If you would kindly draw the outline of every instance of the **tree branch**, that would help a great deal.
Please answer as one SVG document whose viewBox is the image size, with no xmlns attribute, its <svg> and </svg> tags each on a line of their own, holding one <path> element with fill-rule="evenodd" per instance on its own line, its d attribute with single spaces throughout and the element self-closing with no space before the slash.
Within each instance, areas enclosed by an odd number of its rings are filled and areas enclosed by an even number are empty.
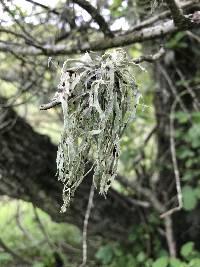
<svg viewBox="0 0 200 267">
<path fill-rule="evenodd" d="M 19 262 L 23 263 L 28 264 L 28 265 L 32 263 L 32 262 L 27 259 L 24 258 L 20 255 L 7 246 L 1 238 L 0 239 L 0 247 L 2 247 L 4 251 L 10 254 L 15 259 Z"/>
<path fill-rule="evenodd" d="M 130 33 L 136 31 L 137 31 L 143 28 L 151 25 L 159 20 L 167 18 L 170 14 L 170 12 L 171 11 L 167 10 L 163 12 L 147 19 L 142 21 L 141 23 L 137 24 L 131 29 L 128 32 Z M 186 9 L 194 5 L 199 3 L 199 1 L 197 0 L 191 0 L 179 5 L 181 9 Z"/>
<path fill-rule="evenodd" d="M 32 55 L 36 56 L 43 55 L 53 56 L 60 55 L 66 55 L 75 54 L 92 50 L 93 51 L 105 50 L 109 48 L 120 47 L 132 44 L 138 42 L 143 42 L 147 40 L 152 40 L 158 38 L 163 37 L 167 35 L 178 31 L 178 28 L 174 25 L 172 20 L 168 20 L 168 21 L 155 26 L 146 28 L 136 32 L 113 37 L 114 38 L 100 38 L 95 41 L 92 41 L 87 43 L 83 43 L 81 47 L 79 43 L 77 42 L 70 46 L 65 44 L 55 45 L 44 45 L 41 49 L 31 46 L 24 46 L 20 44 L 4 43 L 0 43 L 0 51 L 5 52 L 14 52 L 21 55 Z"/>
<path fill-rule="evenodd" d="M 140 185 L 136 182 L 131 181 L 126 178 L 121 176 L 117 176 L 117 178 L 120 182 L 123 185 L 128 187 L 132 189 L 138 193 L 142 195 L 151 202 L 152 206 L 160 213 L 163 213 L 164 211 L 164 207 L 163 205 L 157 198 L 150 189 L 145 187 L 145 188 Z"/>
<path fill-rule="evenodd" d="M 61 102 L 59 100 L 55 99 L 49 102 L 50 103 L 40 105 L 40 110 L 47 110 L 52 108 L 60 104 Z"/>
<path fill-rule="evenodd" d="M 82 262 L 80 266 L 78 267 L 84 267 L 86 265 L 87 261 L 87 237 L 88 223 L 91 211 L 93 204 L 93 200 L 95 188 L 92 181 L 92 184 L 90 190 L 88 202 L 87 209 L 85 215 L 83 230 L 83 252 L 82 250 L 83 255 Z"/>
<path fill-rule="evenodd" d="M 54 9 L 52 9 L 45 5 L 32 0 L 24 0 L 27 2 L 31 3 L 31 4 L 39 6 L 44 9 L 51 13 L 55 14 L 56 15 L 60 15 L 60 13 Z"/>
<path fill-rule="evenodd" d="M 176 242 L 174 236 L 173 226 L 173 222 L 171 216 L 167 216 L 165 219 L 164 217 L 165 232 L 166 239 L 169 251 L 170 256 L 172 257 L 176 257 Z"/>
<path fill-rule="evenodd" d="M 162 21 L 157 25 L 150 27 L 145 28 L 133 33 L 128 32 L 114 37 L 100 38 L 94 41 L 86 42 L 79 44 L 78 40 L 70 45 L 63 44 L 57 45 L 52 45 L 48 44 L 40 47 L 34 47 L 34 45 L 24 46 L 21 44 L 4 43 L 0 43 L 0 51 L 7 52 L 14 52 L 21 55 L 32 55 L 36 56 L 41 55 L 49 55 L 49 56 L 77 54 L 83 52 L 92 50 L 93 51 L 104 50 L 110 48 L 126 46 L 138 42 L 143 42 L 147 40 L 151 40 L 163 37 L 169 34 L 174 33 L 181 30 L 174 24 L 173 20 L 169 20 L 162 23 Z M 197 19 L 186 25 L 185 24 L 184 30 L 192 28 L 199 25 L 200 20 L 197 15 Z M 194 14 L 198 14 L 198 10 L 197 12 L 190 16 L 194 17 Z M 74 0 L 79 1 L 81 0 Z"/>
<path fill-rule="evenodd" d="M 136 64 L 140 63 L 144 61 L 151 63 L 159 59 L 163 56 L 164 56 L 165 52 L 165 50 L 162 46 L 159 51 L 156 53 L 152 55 L 144 55 L 138 58 L 133 60 Z"/>
<path fill-rule="evenodd" d="M 181 21 L 184 20 L 184 17 L 182 9 L 179 7 L 176 1 L 177 0 L 165 0 L 165 1 L 167 4 L 171 12 L 172 17 L 175 23 L 175 25 L 177 25 L 178 26 Z"/>
<path fill-rule="evenodd" d="M 94 20 L 99 26 L 101 30 L 105 35 L 106 36 L 112 37 L 114 36 L 109 27 L 103 16 L 99 13 L 97 9 L 91 5 L 89 1 L 85 0 L 73 0 L 73 2 L 77 4 L 82 8 L 88 12 Z"/>
<path fill-rule="evenodd" d="M 184 16 L 182 9 L 179 6 L 176 1 L 177 0 L 165 0 L 166 4 L 167 2 L 168 7 L 170 10 L 174 23 L 178 28 L 183 29 L 189 29 L 187 28 L 197 24 L 193 21 L 188 17 Z"/>
<path fill-rule="evenodd" d="M 178 102 L 176 98 L 174 102 L 172 105 L 170 112 L 170 148 L 171 152 L 172 160 L 174 171 L 176 186 L 178 202 L 178 206 L 175 207 L 160 215 L 162 216 L 159 217 L 163 218 L 168 217 L 177 211 L 181 210 L 183 206 L 183 202 L 181 186 L 181 182 L 180 173 L 176 156 L 176 152 L 174 136 L 175 135 L 174 126 L 174 114 L 177 103 Z"/>
<path fill-rule="evenodd" d="M 161 22 L 157 25 L 140 29 L 133 33 L 129 30 L 120 35 L 116 35 L 115 37 L 110 36 L 107 33 L 107 38 L 99 38 L 96 40 L 83 42 L 80 44 L 79 40 L 75 40 L 69 44 L 56 45 L 52 44 L 41 45 L 31 41 L 25 45 L 20 43 L 16 44 L 12 43 L 3 43 L 3 40 L 0 44 L 0 51 L 4 52 L 8 52 L 15 53 L 19 55 L 31 55 L 35 56 L 42 55 L 54 56 L 59 55 L 66 55 L 75 54 L 87 51 L 94 50 L 92 51 L 104 50 L 109 48 L 120 47 L 136 43 L 163 37 L 169 34 L 182 30 L 182 29 L 187 30 L 194 27 L 199 26 L 200 20 L 199 11 L 197 11 L 193 14 L 187 16 L 187 18 L 181 14 L 181 12 L 176 11 L 176 5 L 174 10 L 179 14 L 178 17 L 183 17 L 185 21 L 189 19 L 190 23 L 184 23 L 180 26 L 181 25 L 175 26 L 172 19 L 164 22 L 160 21 Z M 108 26 L 104 19 L 90 3 L 86 1 L 82 0 L 74 0 L 74 2 L 78 4 L 90 13 L 93 19 L 101 26 L 101 30 L 105 33 L 109 32 Z M 166 0 L 173 11 L 172 0 Z M 196 3 L 196 1 L 191 1 L 187 4 Z M 177 14 L 175 14 L 173 18 L 177 18 Z M 36 1 L 30 0 L 26 0 L 29 1 L 34 2 Z"/>
<path fill-rule="evenodd" d="M 145 61 L 150 63 L 154 62 L 162 57 L 165 53 L 165 51 L 163 47 L 161 47 L 159 51 L 156 53 L 152 55 L 145 55 L 140 57 L 133 60 L 133 62 L 137 64 L 142 62 Z M 56 93 L 53 99 L 49 102 L 45 104 L 40 105 L 40 110 L 47 110 L 52 108 L 60 104 L 61 104 L 61 102 L 58 94 Z"/>
</svg>

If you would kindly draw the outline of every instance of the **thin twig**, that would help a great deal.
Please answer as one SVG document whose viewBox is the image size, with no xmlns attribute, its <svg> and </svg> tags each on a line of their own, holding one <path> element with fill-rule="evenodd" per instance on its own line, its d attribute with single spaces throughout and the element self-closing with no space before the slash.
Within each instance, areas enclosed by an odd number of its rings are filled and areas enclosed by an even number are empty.
<svg viewBox="0 0 200 267">
<path fill-rule="evenodd" d="M 186 30 L 186 34 L 191 37 L 199 43 L 200 43 L 200 37 L 192 32 L 188 30 L 187 32 Z"/>
<path fill-rule="evenodd" d="M 25 237 L 28 237 L 26 238 L 32 241 L 34 241 L 34 238 L 33 237 L 22 224 L 21 221 L 21 215 L 20 204 L 21 203 L 17 202 L 16 218 L 16 222 L 19 228 L 22 232 Z"/>
<path fill-rule="evenodd" d="M 58 100 L 56 99 L 53 100 L 49 102 L 50 103 L 40 105 L 40 110 L 47 110 L 52 108 L 62 103 Z"/>
<path fill-rule="evenodd" d="M 185 16 L 184 16 L 182 8 L 177 4 L 176 0 L 165 0 L 166 4 L 167 3 L 169 10 L 170 8 L 171 15 L 173 19 L 174 23 L 178 28 L 182 29 L 186 28 L 186 29 L 191 26 L 197 24 L 194 22 L 189 17 Z M 198 23 L 199 23 L 198 19 L 197 22 Z"/>
<path fill-rule="evenodd" d="M 25 0 L 25 1 L 37 6 L 38 6 L 46 10 L 50 13 L 52 13 L 56 15 L 60 15 L 60 11 L 59 13 L 56 9 L 52 9 L 45 5 L 41 3 L 31 0 Z"/>
<path fill-rule="evenodd" d="M 37 211 L 37 209 L 33 204 L 33 209 L 35 217 L 35 218 L 42 233 L 45 238 L 45 239 L 47 243 L 51 249 L 55 250 L 56 246 L 55 245 L 51 240 L 49 237 L 49 236 L 41 220 Z"/>
<path fill-rule="evenodd" d="M 82 247 L 83 251 L 82 262 L 79 266 L 80 267 L 84 267 L 86 265 L 87 261 L 87 235 L 88 223 L 91 212 L 91 211 L 93 204 L 94 191 L 95 189 L 93 182 L 90 189 L 90 190 L 88 203 L 87 208 L 85 215 L 83 230 L 83 240 Z"/>
<path fill-rule="evenodd" d="M 168 216 L 164 218 L 165 230 L 165 235 L 167 242 L 170 256 L 172 257 L 176 257 L 176 243 L 174 238 L 173 227 L 173 222 L 171 216 Z"/>
<path fill-rule="evenodd" d="M 165 0 L 165 1 L 167 4 L 169 9 L 170 9 L 172 17 L 174 21 L 175 25 L 178 25 L 180 21 L 182 21 L 184 18 L 183 12 L 179 5 L 177 4 L 176 0 Z"/>
<path fill-rule="evenodd" d="M 186 84 L 185 82 L 184 86 L 187 90 L 188 92 L 191 96 L 193 100 L 194 109 L 197 111 L 199 111 L 200 107 L 200 104 L 197 97 L 195 93 L 192 89 L 187 83 L 187 81 L 180 69 L 176 68 L 177 73 L 182 81 L 186 81 Z"/>
<path fill-rule="evenodd" d="M 78 5 L 89 13 L 93 19 L 99 26 L 99 27 L 104 34 L 106 36 L 113 37 L 114 35 L 112 31 L 110 30 L 109 26 L 104 18 L 98 11 L 90 2 L 91 1 L 83 0 L 73 0 L 74 3 L 78 4 Z"/>
<path fill-rule="evenodd" d="M 124 185 L 131 188 L 142 195 L 149 200 L 154 208 L 160 213 L 164 212 L 165 206 L 149 188 L 143 187 L 138 183 L 134 181 L 134 182 L 131 181 L 125 178 L 126 177 L 119 176 L 119 181 Z M 168 216 L 164 216 L 165 234 L 166 240 L 169 250 L 170 255 L 174 257 L 176 254 L 176 243 L 174 238 L 173 229 L 173 224 L 172 219 L 170 216 L 172 214 L 167 214 Z"/>
<path fill-rule="evenodd" d="M 186 107 L 178 93 L 176 88 L 173 83 L 170 77 L 170 76 L 165 69 L 159 62 L 158 65 L 160 69 L 160 70 L 168 84 L 175 98 L 176 102 L 179 102 L 180 106 L 184 112 L 189 114 L 189 113 Z"/>
<path fill-rule="evenodd" d="M 161 47 L 158 52 L 152 55 L 144 55 L 140 57 L 133 60 L 134 63 L 136 64 L 140 63 L 144 61 L 152 63 L 161 58 L 165 53 L 165 49 L 162 47 Z M 56 106 L 61 104 L 60 100 L 57 99 L 59 98 L 54 98 L 53 100 L 48 103 L 40 105 L 40 110 L 47 110 L 52 108 Z M 70 99 L 73 100 L 74 100 L 74 98 Z"/>
<path fill-rule="evenodd" d="M 183 206 L 182 193 L 180 180 L 180 174 L 179 170 L 176 156 L 176 152 L 174 136 L 174 118 L 173 118 L 176 105 L 177 105 L 177 100 L 175 100 L 171 108 L 170 115 L 170 147 L 172 159 L 173 167 L 174 167 L 174 171 L 176 186 L 178 201 L 178 206 L 171 209 L 164 213 L 159 216 L 162 218 L 164 218 L 171 215 L 175 212 L 181 210 Z"/>
<path fill-rule="evenodd" d="M 153 24 L 162 19 L 166 19 L 172 13 L 168 10 L 167 10 L 163 12 L 155 15 L 155 16 L 149 18 L 145 20 L 144 20 L 138 24 L 134 25 L 131 29 L 126 31 L 126 35 L 128 33 L 134 33 L 132 32 L 140 30 L 142 29 Z M 191 7 L 193 5 L 198 3 L 198 0 L 190 0 L 192 1 L 183 2 L 185 3 L 180 3 L 180 8 L 185 9 Z M 122 35 L 124 34 L 123 32 Z"/>
<path fill-rule="evenodd" d="M 32 261 L 28 261 L 30 260 L 24 258 L 19 254 L 14 251 L 6 245 L 2 239 L 0 237 L 0 247 L 2 247 L 4 251 L 10 254 L 11 256 L 12 254 L 12 257 L 18 261 L 29 265 L 30 264 L 32 264 Z"/>
<path fill-rule="evenodd" d="M 138 193 L 142 195 L 151 202 L 152 206 L 159 212 L 161 213 L 164 212 L 164 207 L 162 203 L 158 200 L 156 196 L 149 188 L 141 186 L 140 184 L 135 181 L 132 181 L 128 179 L 127 178 L 122 176 L 118 176 L 118 179 L 123 186 L 129 187 L 134 190 Z"/>
<path fill-rule="evenodd" d="M 161 47 L 158 52 L 152 55 L 144 55 L 138 58 L 133 60 L 136 64 L 140 63 L 144 61 L 152 63 L 157 60 L 161 58 L 163 55 L 164 57 L 165 51 L 166 50 L 162 47 Z"/>
</svg>

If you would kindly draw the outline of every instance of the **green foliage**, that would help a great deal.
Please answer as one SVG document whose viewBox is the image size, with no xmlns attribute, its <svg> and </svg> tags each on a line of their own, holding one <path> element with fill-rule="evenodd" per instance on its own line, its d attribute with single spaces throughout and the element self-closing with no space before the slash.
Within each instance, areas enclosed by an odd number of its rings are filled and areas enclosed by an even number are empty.
<svg viewBox="0 0 200 267">
<path fill-rule="evenodd" d="M 130 267 L 135 267 L 137 263 L 140 264 L 145 264 L 145 266 L 149 266 L 146 264 L 148 261 L 144 252 L 140 252 L 136 255 L 132 254 L 131 252 L 127 253 L 118 245 L 116 244 L 108 244 L 106 245 L 101 247 L 96 254 L 96 257 L 102 265 L 100 266 L 105 267 L 125 267 L 123 266 Z"/>
<path fill-rule="evenodd" d="M 44 235 L 41 231 L 40 227 L 37 222 L 34 215 L 32 205 L 28 203 L 21 201 L 7 201 L 1 203 L 0 224 L 1 238 L 6 245 L 12 250 L 19 254 L 22 258 L 31 260 L 32 264 L 30 267 L 54 267 L 55 265 L 54 251 L 52 249 L 46 241 L 46 237 Z M 40 210 L 37 210 L 39 216 L 41 221 L 45 227 L 47 233 L 51 241 L 56 244 L 68 243 L 74 246 L 79 245 L 81 240 L 80 238 L 80 234 L 76 227 L 71 225 L 54 223 L 49 216 Z M 0 252 L 0 266 L 5 267 L 15 266 L 16 259 L 12 257 L 10 253 L 1 249 Z M 20 202 L 20 208 L 19 212 L 20 220 L 20 224 L 25 230 L 28 234 L 27 236 L 22 230 L 18 224 L 15 219 L 17 206 Z M 68 259 L 65 254 L 60 249 L 60 254 L 63 260 L 65 265 L 71 267 L 74 265 L 69 263 Z"/>
<path fill-rule="evenodd" d="M 187 42 L 185 42 L 183 41 L 185 36 L 187 35 L 183 32 L 179 32 L 175 34 L 173 38 L 169 38 L 171 39 L 165 44 L 166 47 L 170 49 L 179 48 L 186 48 L 187 46 Z"/>
<path fill-rule="evenodd" d="M 97 260 L 101 267 L 162 267 L 199 267 L 200 257 L 200 251 L 195 248 L 194 242 L 188 242 L 183 245 L 178 252 L 179 257 L 175 258 L 169 256 L 167 251 L 163 249 L 161 242 L 156 238 L 156 234 L 155 229 L 161 226 L 161 222 L 157 219 L 157 216 L 153 216 L 151 213 L 151 218 L 148 218 L 147 224 L 142 224 L 135 226 L 133 230 L 130 234 L 129 239 L 132 243 L 132 246 L 127 249 L 123 247 L 116 243 L 111 242 L 101 246 L 95 255 Z M 151 252 L 149 256 L 146 248 L 150 242 L 152 246 Z M 153 253 L 154 259 L 152 256 Z"/>
<path fill-rule="evenodd" d="M 106 245 L 101 247 L 100 248 L 96 254 L 96 257 L 99 261 L 100 259 L 103 264 L 108 264 L 112 261 L 114 254 L 113 248 L 110 245 Z"/>
<path fill-rule="evenodd" d="M 188 185 L 184 186 L 182 190 L 183 198 L 183 203 L 184 209 L 190 211 L 188 210 L 192 210 L 196 207 L 197 203 L 197 198 L 194 192 L 194 189 L 190 186 L 186 186 Z"/>
<path fill-rule="evenodd" d="M 175 258 L 170 258 L 169 263 L 170 261 L 170 267 L 179 267 L 183 266 L 183 264 L 179 259 Z"/>
<path fill-rule="evenodd" d="M 200 185 L 198 181 L 198 178 L 200 174 L 199 166 L 200 156 L 200 112 L 195 111 L 189 114 L 184 112 L 176 112 L 175 117 L 179 125 L 176 131 L 176 142 L 182 142 L 177 149 L 176 153 L 178 159 L 184 162 L 184 171 L 182 175 L 182 179 L 184 183 L 182 186 L 183 200 L 183 205 L 185 210 L 188 211 L 192 210 L 196 208 L 200 198 Z M 182 129 L 184 126 L 184 132 Z"/>
<path fill-rule="evenodd" d="M 57 155 L 57 163 L 58 177 L 64 183 L 63 196 L 64 203 L 61 209 L 64 212 L 70 203 L 71 198 L 85 176 L 85 166 L 88 159 L 88 154 L 91 153 L 94 164 L 94 173 L 93 180 L 96 187 L 99 186 L 101 194 L 106 194 L 110 186 L 116 175 L 117 168 L 120 151 L 120 139 L 128 123 L 135 118 L 136 109 L 140 96 L 135 80 L 130 71 L 130 67 L 136 65 L 129 60 L 125 52 L 121 48 L 107 53 L 100 57 L 96 54 L 85 54 L 81 60 L 68 60 L 64 63 L 59 86 L 59 96 L 62 106 L 64 117 L 64 128 Z M 70 68 L 72 63 L 74 68 Z"/>
<path fill-rule="evenodd" d="M 183 245 L 180 252 L 181 256 L 184 258 L 184 262 L 187 263 L 183 266 L 190 267 L 198 267 L 200 263 L 200 251 L 197 251 L 195 248 L 195 243 L 190 241 Z"/>
<path fill-rule="evenodd" d="M 125 12 L 126 10 L 126 8 L 123 8 L 122 5 L 122 0 L 113 0 L 110 6 L 110 11 L 112 16 L 117 18 L 118 17 L 122 16 Z"/>
<path fill-rule="evenodd" d="M 169 259 L 168 261 L 168 257 L 161 257 L 159 258 L 153 263 L 152 267 L 167 267 Z"/>
<path fill-rule="evenodd" d="M 194 249 L 194 243 L 193 242 L 189 242 L 185 244 L 184 244 L 181 249 L 181 255 L 186 258 L 190 256 Z"/>
<path fill-rule="evenodd" d="M 137 250 L 137 242 L 132 250 L 126 251 L 118 245 L 114 243 L 110 243 L 106 245 L 101 247 L 96 254 L 96 257 L 100 263 L 102 267 L 125 267 L 123 266 L 130 267 L 199 267 L 200 261 L 200 252 L 194 249 L 194 242 L 188 242 L 182 246 L 180 253 L 182 257 L 178 258 L 169 257 L 167 254 L 163 256 L 161 255 L 154 259 L 150 257 L 142 250 L 140 252 L 136 252 Z M 161 247 L 160 250 L 161 253 Z"/>
</svg>

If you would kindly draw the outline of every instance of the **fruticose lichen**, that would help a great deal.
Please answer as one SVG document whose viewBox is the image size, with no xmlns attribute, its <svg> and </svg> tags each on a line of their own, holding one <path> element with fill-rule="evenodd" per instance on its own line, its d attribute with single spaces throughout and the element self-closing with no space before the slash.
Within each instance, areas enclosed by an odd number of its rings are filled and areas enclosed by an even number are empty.
<svg viewBox="0 0 200 267">
<path fill-rule="evenodd" d="M 87 53 L 79 60 L 70 59 L 64 62 L 61 72 L 60 82 L 58 88 L 64 116 L 64 127 L 57 154 L 57 169 L 58 179 L 62 181 L 63 185 L 63 205 L 60 211 L 65 212 L 76 190 L 87 174 L 85 168 L 88 162 L 88 154 L 92 155 L 93 164 L 91 169 L 93 169 L 93 179 L 94 185 L 98 188 L 100 193 L 105 195 L 116 175 L 117 168 L 120 151 L 120 139 L 127 125 L 135 116 L 137 106 L 140 96 L 136 82 L 130 71 L 130 67 L 137 65 L 130 61 L 123 49 L 117 49 L 100 56 L 95 53 Z"/>
</svg>

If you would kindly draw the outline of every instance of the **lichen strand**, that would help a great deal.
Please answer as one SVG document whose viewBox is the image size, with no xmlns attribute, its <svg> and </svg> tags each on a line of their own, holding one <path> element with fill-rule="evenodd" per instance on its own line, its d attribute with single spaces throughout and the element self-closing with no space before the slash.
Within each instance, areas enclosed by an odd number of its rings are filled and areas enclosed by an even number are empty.
<svg viewBox="0 0 200 267">
<path fill-rule="evenodd" d="M 89 153 L 92 155 L 94 172 L 93 179 L 95 185 L 104 196 L 116 175 L 117 167 L 120 151 L 120 139 L 128 122 L 135 117 L 136 109 L 140 96 L 135 80 L 130 71 L 130 66 L 136 65 L 129 60 L 125 52 L 119 48 L 114 51 L 106 53 L 101 57 L 94 53 L 86 54 L 79 60 L 69 60 L 64 63 L 62 70 L 60 82 L 58 87 L 64 116 L 64 127 L 57 154 L 57 171 L 59 179 L 64 184 L 63 193 L 63 205 L 60 211 L 65 212 L 76 190 L 86 175 L 85 167 L 87 163 Z"/>
</svg>

